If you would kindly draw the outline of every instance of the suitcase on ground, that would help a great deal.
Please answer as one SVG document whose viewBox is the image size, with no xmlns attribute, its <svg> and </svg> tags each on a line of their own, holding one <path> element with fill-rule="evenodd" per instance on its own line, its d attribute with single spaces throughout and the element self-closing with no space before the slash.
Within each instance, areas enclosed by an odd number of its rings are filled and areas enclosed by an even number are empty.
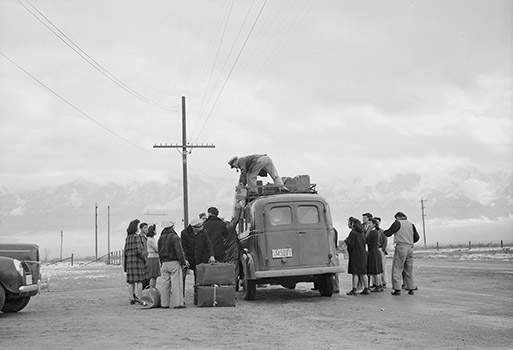
<svg viewBox="0 0 513 350">
<path fill-rule="evenodd" d="M 196 286 L 197 294 L 197 307 L 216 307 L 231 306 L 235 306 L 235 286 L 219 286 L 215 285 L 213 286 Z"/>
<path fill-rule="evenodd" d="M 211 263 L 209 264 L 198 264 L 195 269 L 196 278 L 195 281 L 197 286 L 207 286 L 216 284 L 219 285 L 235 285 L 235 268 L 233 264 L 227 263 Z"/>
</svg>

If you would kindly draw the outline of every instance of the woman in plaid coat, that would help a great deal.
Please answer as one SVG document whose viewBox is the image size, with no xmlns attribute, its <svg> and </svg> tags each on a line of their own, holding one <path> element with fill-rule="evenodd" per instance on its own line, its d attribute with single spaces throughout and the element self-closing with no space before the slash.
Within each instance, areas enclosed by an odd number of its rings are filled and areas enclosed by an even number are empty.
<svg viewBox="0 0 513 350">
<path fill-rule="evenodd" d="M 140 221 L 137 219 L 132 221 L 131 221 L 127 229 L 127 236 L 125 240 L 124 253 L 124 269 L 126 273 L 126 280 L 128 284 L 128 291 L 130 304 L 139 303 L 142 291 L 142 283 L 145 278 L 146 266 L 146 252 L 142 241 L 139 235 L 137 235 L 137 228 Z"/>
</svg>

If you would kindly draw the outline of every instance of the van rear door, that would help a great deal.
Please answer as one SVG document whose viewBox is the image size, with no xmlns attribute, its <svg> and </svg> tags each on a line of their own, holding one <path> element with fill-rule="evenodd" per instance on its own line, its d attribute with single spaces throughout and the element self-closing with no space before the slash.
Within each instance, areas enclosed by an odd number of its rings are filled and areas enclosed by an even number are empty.
<svg viewBox="0 0 513 350">
<path fill-rule="evenodd" d="M 296 267 L 300 265 L 300 249 L 295 216 L 295 207 L 293 203 L 272 203 L 265 206 L 265 238 L 266 242 L 265 246 L 266 252 L 265 256 L 268 258 L 267 266 L 271 268 L 285 268 Z"/>
<path fill-rule="evenodd" d="M 299 256 L 299 261 L 301 266 L 326 265 L 329 261 L 328 227 L 326 221 L 326 210 L 321 202 L 312 201 L 310 202 L 297 202 L 293 205 L 297 216 L 297 221 Z"/>
</svg>

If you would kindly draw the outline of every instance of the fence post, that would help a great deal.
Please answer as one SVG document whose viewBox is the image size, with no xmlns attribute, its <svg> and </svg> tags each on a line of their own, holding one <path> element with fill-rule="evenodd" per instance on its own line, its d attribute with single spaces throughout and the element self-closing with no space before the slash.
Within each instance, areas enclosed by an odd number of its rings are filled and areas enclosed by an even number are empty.
<svg viewBox="0 0 513 350">
<path fill-rule="evenodd" d="M 436 244 L 437 248 L 436 248 L 438 252 L 439 248 L 439 242 L 436 242 Z"/>
<path fill-rule="evenodd" d="M 471 250 L 471 241 L 469 241 L 469 250 Z"/>
<path fill-rule="evenodd" d="M 73 254 L 71 254 L 71 266 L 73 266 Z"/>
<path fill-rule="evenodd" d="M 501 240 L 501 249 L 505 248 L 504 247 L 503 244 L 503 240 Z"/>
</svg>

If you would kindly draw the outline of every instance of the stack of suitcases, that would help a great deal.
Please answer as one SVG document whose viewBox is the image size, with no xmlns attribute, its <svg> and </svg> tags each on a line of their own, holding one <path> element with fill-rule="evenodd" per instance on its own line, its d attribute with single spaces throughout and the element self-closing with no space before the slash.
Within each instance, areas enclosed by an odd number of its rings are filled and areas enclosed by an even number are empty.
<svg viewBox="0 0 513 350">
<path fill-rule="evenodd" d="M 235 269 L 233 265 L 228 263 L 210 263 L 208 264 L 200 264 L 196 266 L 196 284 L 194 288 L 194 303 L 199 307 L 210 307 L 231 306 L 235 306 Z"/>
</svg>

